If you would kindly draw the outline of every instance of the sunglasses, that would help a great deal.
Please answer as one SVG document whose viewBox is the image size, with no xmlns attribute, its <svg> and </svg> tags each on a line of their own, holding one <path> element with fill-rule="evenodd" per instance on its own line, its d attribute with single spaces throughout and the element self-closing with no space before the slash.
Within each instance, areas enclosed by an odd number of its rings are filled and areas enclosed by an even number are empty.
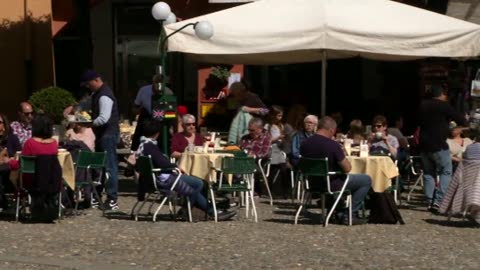
<svg viewBox="0 0 480 270">
<path fill-rule="evenodd" d="M 195 126 L 195 123 L 186 123 L 183 125 L 188 126 Z"/>
<path fill-rule="evenodd" d="M 33 115 L 33 112 L 22 112 L 22 114 L 27 115 Z"/>
<path fill-rule="evenodd" d="M 385 125 L 378 124 L 380 125 L 374 125 L 374 127 L 379 128 L 383 127 Z"/>
</svg>

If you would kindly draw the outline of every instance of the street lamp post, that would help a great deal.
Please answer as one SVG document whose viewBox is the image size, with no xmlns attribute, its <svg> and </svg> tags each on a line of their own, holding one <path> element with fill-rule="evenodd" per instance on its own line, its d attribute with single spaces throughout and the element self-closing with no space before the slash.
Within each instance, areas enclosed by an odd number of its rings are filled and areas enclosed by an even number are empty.
<svg viewBox="0 0 480 270">
<path fill-rule="evenodd" d="M 155 102 L 161 103 L 164 108 L 175 109 L 175 120 L 176 118 L 176 108 L 173 108 L 172 104 L 176 104 L 176 97 L 172 96 L 168 97 L 166 94 L 166 54 L 167 48 L 166 46 L 168 38 L 182 30 L 190 26 L 193 26 L 196 36 L 201 39 L 204 40 L 210 39 L 213 35 L 213 27 L 208 21 L 202 21 L 193 23 L 189 23 L 176 30 L 168 35 L 166 34 L 165 25 L 177 22 L 176 21 L 176 15 L 171 10 L 170 6 L 164 2 L 158 2 L 153 5 L 151 12 L 153 17 L 160 22 L 161 28 L 159 47 L 161 56 L 161 67 L 156 70 L 162 77 L 160 88 L 162 92 L 160 99 L 152 100 L 152 107 Z M 162 130 L 162 145 L 164 153 L 168 153 L 168 127 L 165 122 L 167 118 L 163 114 L 164 124 Z M 155 99 L 154 95 L 151 99 Z M 153 113 L 153 107 L 152 109 L 152 115 Z"/>
</svg>

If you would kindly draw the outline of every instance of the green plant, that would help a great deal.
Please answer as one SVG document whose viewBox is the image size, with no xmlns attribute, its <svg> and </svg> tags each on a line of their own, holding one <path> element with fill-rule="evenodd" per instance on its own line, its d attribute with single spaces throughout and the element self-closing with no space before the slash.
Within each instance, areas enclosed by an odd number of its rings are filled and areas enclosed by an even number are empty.
<svg viewBox="0 0 480 270">
<path fill-rule="evenodd" d="M 220 66 L 216 66 L 212 68 L 211 74 L 215 77 L 221 80 L 228 80 L 230 73 L 229 69 Z"/>
<path fill-rule="evenodd" d="M 63 118 L 63 112 L 65 108 L 71 105 L 77 103 L 74 97 L 71 93 L 64 89 L 56 87 L 50 87 L 39 90 L 33 93 L 29 100 L 33 107 L 36 113 L 43 113 L 47 115 L 56 123 L 60 123 Z"/>
</svg>

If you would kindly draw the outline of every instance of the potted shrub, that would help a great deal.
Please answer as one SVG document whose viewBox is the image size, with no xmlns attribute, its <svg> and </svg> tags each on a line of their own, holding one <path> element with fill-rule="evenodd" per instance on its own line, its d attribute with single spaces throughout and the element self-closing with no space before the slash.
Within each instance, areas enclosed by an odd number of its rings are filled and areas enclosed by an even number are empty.
<svg viewBox="0 0 480 270">
<path fill-rule="evenodd" d="M 65 108 L 71 105 L 77 103 L 74 97 L 71 93 L 64 89 L 56 87 L 49 87 L 40 90 L 33 93 L 29 100 L 33 107 L 36 113 L 43 113 L 50 117 L 53 121 L 57 124 L 61 122 L 63 118 L 63 112 Z"/>
<path fill-rule="evenodd" d="M 228 79 L 230 75 L 230 71 L 228 70 L 232 67 L 224 66 L 217 66 L 213 67 L 211 72 L 209 76 L 206 81 L 206 85 L 203 92 L 204 92 L 205 98 L 207 100 L 211 99 L 215 99 L 219 94 L 228 84 Z"/>
</svg>

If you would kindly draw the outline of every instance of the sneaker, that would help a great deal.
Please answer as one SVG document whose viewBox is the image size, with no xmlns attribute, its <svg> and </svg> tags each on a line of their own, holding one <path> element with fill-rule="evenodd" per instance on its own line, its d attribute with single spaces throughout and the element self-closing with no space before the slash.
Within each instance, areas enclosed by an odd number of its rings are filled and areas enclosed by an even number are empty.
<svg viewBox="0 0 480 270">
<path fill-rule="evenodd" d="M 94 209 L 98 209 L 99 207 L 99 201 L 96 199 L 92 197 L 91 199 L 90 206 L 90 207 Z"/>
<path fill-rule="evenodd" d="M 232 211 L 228 211 L 218 210 L 217 213 L 217 220 L 220 221 L 224 221 L 229 220 L 237 214 L 236 212 Z M 214 216 L 213 213 L 210 217 L 209 215 L 209 219 L 214 220 Z"/>
<path fill-rule="evenodd" d="M 116 211 L 120 209 L 119 208 L 118 204 L 116 200 L 109 200 L 105 203 L 106 207 L 106 210 L 112 210 Z"/>
</svg>

